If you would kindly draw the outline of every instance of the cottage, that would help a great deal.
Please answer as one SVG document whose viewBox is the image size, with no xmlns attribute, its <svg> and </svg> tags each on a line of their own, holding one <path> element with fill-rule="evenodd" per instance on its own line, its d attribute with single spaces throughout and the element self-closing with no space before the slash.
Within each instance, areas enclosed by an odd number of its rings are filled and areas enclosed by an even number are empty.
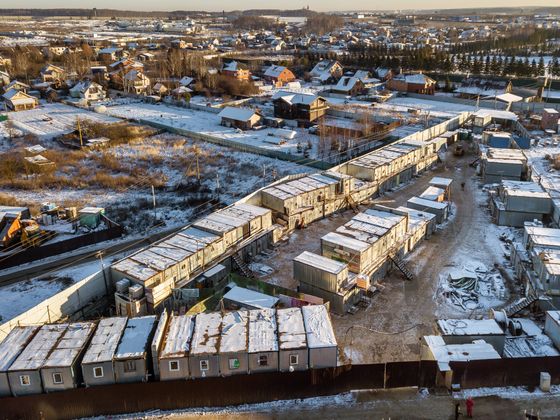
<svg viewBox="0 0 560 420">
<path fill-rule="evenodd" d="M 394 77 L 387 82 L 387 87 L 390 89 L 402 92 L 417 93 L 417 94 L 434 95 L 437 82 L 424 74 L 419 73 L 415 74 L 411 74 L 407 75 L 401 74 Z"/>
<path fill-rule="evenodd" d="M 306 332 L 302 313 L 300 308 L 286 308 L 276 310 L 276 317 L 278 328 L 279 366 L 280 372 L 290 372 L 308 369 L 308 354 Z"/>
<path fill-rule="evenodd" d="M 283 66 L 276 65 L 272 65 L 267 67 L 264 73 L 263 78 L 267 81 L 271 82 L 277 87 L 281 87 L 288 83 L 295 81 L 295 75 L 287 68 Z"/>
<path fill-rule="evenodd" d="M 111 384 L 115 383 L 115 375 L 113 367 L 113 359 L 127 322 L 127 318 L 123 317 L 113 317 L 100 320 L 95 333 L 81 363 L 83 380 L 86 386 L 103 385 Z"/>
<path fill-rule="evenodd" d="M 70 89 L 70 94 L 73 98 L 77 98 L 85 100 L 88 102 L 103 100 L 106 96 L 105 92 L 102 86 L 95 82 L 87 80 L 75 84 L 75 86 Z"/>
<path fill-rule="evenodd" d="M 108 47 L 100 50 L 97 53 L 99 61 L 106 62 L 111 62 L 122 58 L 128 55 L 122 48 L 114 47 Z"/>
<path fill-rule="evenodd" d="M 41 375 L 44 392 L 61 391 L 78 387 L 82 382 L 81 370 L 79 365 L 89 340 L 95 329 L 95 324 L 91 322 L 71 323 L 62 336 L 44 361 L 41 370 Z"/>
<path fill-rule="evenodd" d="M 212 377 L 219 376 L 220 372 L 220 361 L 219 352 L 221 332 L 222 317 L 220 313 L 201 313 L 196 316 L 194 333 L 192 338 L 189 361 L 189 367 L 191 378 L 197 378 Z"/>
<path fill-rule="evenodd" d="M 5 92 L 9 92 L 7 91 L 14 89 L 12 90 L 21 91 L 27 93 L 27 92 L 30 88 L 30 86 L 22 82 L 16 81 L 18 80 L 13 80 L 3 88 Z"/>
<path fill-rule="evenodd" d="M 41 78 L 44 83 L 59 84 L 64 81 L 66 75 L 66 71 L 62 68 L 52 64 L 48 64 L 42 68 L 40 72 Z"/>
<path fill-rule="evenodd" d="M 29 343 L 36 333 L 39 328 L 34 326 L 15 326 L 0 344 L 0 397 L 9 396 L 12 394 L 8 377 L 8 370 L 13 363 Z"/>
<path fill-rule="evenodd" d="M 344 95 L 355 96 L 361 94 L 365 90 L 365 86 L 363 81 L 356 77 L 344 76 L 339 79 L 337 84 L 331 89 L 333 93 L 343 94 Z"/>
<path fill-rule="evenodd" d="M 278 371 L 279 366 L 277 329 L 275 313 L 274 309 L 249 310 L 249 338 L 248 342 L 249 372 L 252 373 L 259 372 Z"/>
<path fill-rule="evenodd" d="M 329 82 L 338 80 L 343 74 L 343 69 L 341 65 L 338 61 L 334 60 L 322 60 L 316 64 L 309 74 L 311 78 L 319 83 L 324 84 Z"/>
<path fill-rule="evenodd" d="M 190 315 L 172 316 L 164 339 L 162 352 L 159 355 L 159 376 L 162 381 L 168 380 L 185 379 L 189 378 L 189 364 L 188 357 L 192 335 L 194 330 L 194 317 Z"/>
<path fill-rule="evenodd" d="M 237 311 L 227 313 L 223 316 L 221 330 L 220 346 L 219 350 L 220 366 L 220 373 L 224 376 L 249 373 L 248 344 L 249 312 L 245 311 Z"/>
<path fill-rule="evenodd" d="M 68 327 L 68 324 L 57 324 L 53 325 L 45 325 L 39 329 L 33 338 L 8 369 L 8 378 L 12 395 L 17 396 L 32 394 L 37 394 L 43 392 L 43 387 L 40 370 L 46 360 Z"/>
<path fill-rule="evenodd" d="M 326 99 L 313 94 L 298 93 L 294 93 L 286 91 L 280 91 L 272 96 L 274 107 L 274 116 L 279 118 L 292 119 L 308 124 L 313 122 L 319 119 L 325 115 L 328 108 Z"/>
<path fill-rule="evenodd" d="M 310 305 L 301 307 L 307 339 L 307 344 L 309 351 L 309 368 L 314 369 L 332 367 L 336 367 L 338 358 L 337 351 L 337 343 L 329 314 L 327 308 L 323 305 Z"/>
<path fill-rule="evenodd" d="M 144 382 L 148 380 L 150 367 L 149 358 L 150 343 L 157 320 L 156 316 L 143 316 L 145 317 L 130 318 L 127 323 L 114 356 L 114 368 L 116 383 L 139 382 Z"/>
<path fill-rule="evenodd" d="M 38 106 L 38 99 L 22 91 L 17 90 L 12 88 L 12 89 L 6 91 L 2 96 L 6 105 L 9 110 L 16 111 L 20 111 L 32 109 Z"/>
<path fill-rule="evenodd" d="M 153 86 L 152 91 L 152 93 L 156 95 L 163 96 L 168 92 L 168 90 L 166 86 L 160 82 L 158 82 Z"/>
<path fill-rule="evenodd" d="M 250 130 L 261 121 L 261 115 L 253 110 L 254 109 L 247 108 L 225 107 L 218 115 L 221 119 L 221 125 L 228 127 L 237 128 L 243 130 Z"/>
<path fill-rule="evenodd" d="M 251 73 L 246 66 L 236 61 L 231 61 L 225 64 L 222 69 L 222 74 L 226 76 L 234 78 L 240 81 L 248 81 L 250 77 Z"/>
</svg>

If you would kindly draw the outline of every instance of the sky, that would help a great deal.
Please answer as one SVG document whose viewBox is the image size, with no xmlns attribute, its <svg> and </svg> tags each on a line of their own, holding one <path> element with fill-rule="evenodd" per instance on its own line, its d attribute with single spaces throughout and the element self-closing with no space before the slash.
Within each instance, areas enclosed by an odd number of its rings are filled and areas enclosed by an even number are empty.
<svg viewBox="0 0 560 420">
<path fill-rule="evenodd" d="M 43 0 L 18 0 L 17 2 L 2 4 L 1 8 L 107 8 L 125 10 L 201 10 L 210 11 L 277 8 L 286 9 L 296 9 L 308 6 L 313 10 L 320 11 L 359 10 L 386 10 L 389 6 L 392 10 L 399 9 L 418 9 L 453 8 L 500 7 L 535 6 L 532 2 L 544 6 L 560 6 L 560 2 L 556 0 L 509 0 L 471 0 L 467 2 L 463 0 L 393 0 L 389 2 L 381 0 L 355 0 L 344 2 L 337 0 L 284 0 L 278 3 L 260 0 L 239 0 L 235 3 L 231 0 L 160 0 L 155 2 L 146 0 L 121 0 L 117 2 L 113 0 L 51 0 L 47 3 Z"/>
</svg>

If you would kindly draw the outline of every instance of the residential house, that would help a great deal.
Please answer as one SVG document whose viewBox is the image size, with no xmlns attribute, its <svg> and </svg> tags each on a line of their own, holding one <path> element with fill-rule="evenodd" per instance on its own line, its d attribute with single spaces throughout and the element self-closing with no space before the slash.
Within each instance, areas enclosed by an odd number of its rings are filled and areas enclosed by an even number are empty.
<svg viewBox="0 0 560 420">
<path fill-rule="evenodd" d="M 19 91 L 15 89 L 11 89 L 2 95 L 7 109 L 14 111 L 19 111 L 32 109 L 38 106 L 38 99 L 28 94 L 23 91 Z"/>
<path fill-rule="evenodd" d="M 357 77 L 344 76 L 339 79 L 337 84 L 330 90 L 334 93 L 337 93 L 351 96 L 355 96 L 360 94 L 364 92 L 365 87 L 364 83 Z"/>
<path fill-rule="evenodd" d="M 385 82 L 393 78 L 393 73 L 391 69 L 381 67 L 377 67 L 376 72 L 377 76 L 380 80 Z"/>
<path fill-rule="evenodd" d="M 294 93 L 286 91 L 278 91 L 272 98 L 274 106 L 274 116 L 279 118 L 294 119 L 306 124 L 312 123 L 325 115 L 328 108 L 326 99 L 314 94 L 298 93 Z"/>
<path fill-rule="evenodd" d="M 237 128 L 243 130 L 250 130 L 261 121 L 261 115 L 252 109 L 248 108 L 225 107 L 218 115 L 221 119 L 221 125 L 228 127 L 232 127 Z"/>
<path fill-rule="evenodd" d="M 102 49 L 98 51 L 98 60 L 104 62 L 111 62 L 127 57 L 128 53 L 121 48 L 115 47 L 108 47 Z"/>
<path fill-rule="evenodd" d="M 162 83 L 161 82 L 157 82 L 152 88 L 152 93 L 156 95 L 163 96 L 168 92 L 168 90 L 166 86 Z"/>
<path fill-rule="evenodd" d="M 263 77 L 266 81 L 273 83 L 277 87 L 281 87 L 288 83 L 295 81 L 295 76 L 292 71 L 285 67 L 276 65 L 270 65 L 265 71 Z"/>
<path fill-rule="evenodd" d="M 150 87 L 151 83 L 149 78 L 140 70 L 132 69 L 126 73 L 123 79 L 123 89 L 125 93 L 130 93 L 138 95 L 145 95 L 150 93 Z"/>
<path fill-rule="evenodd" d="M 338 61 L 334 60 L 322 60 L 316 64 L 309 74 L 313 80 L 322 84 L 325 84 L 331 81 L 335 81 L 342 77 L 343 73 L 343 67 Z"/>
<path fill-rule="evenodd" d="M 222 69 L 222 74 L 229 77 L 232 77 L 240 81 L 249 81 L 251 73 L 246 66 L 236 61 L 231 61 L 224 65 Z"/>
<path fill-rule="evenodd" d="M 136 57 L 137 60 L 141 62 L 149 62 L 154 61 L 156 57 L 155 54 L 153 54 L 148 52 L 145 52 L 138 54 Z"/>
<path fill-rule="evenodd" d="M 26 93 L 30 88 L 30 86 L 22 82 L 16 81 L 18 80 L 14 80 L 4 87 L 4 92 L 6 92 L 12 89 L 19 91 L 22 91 Z"/>
<path fill-rule="evenodd" d="M 100 320 L 95 333 L 81 363 L 83 380 L 86 386 L 114 384 L 116 380 L 113 365 L 113 359 L 127 322 L 127 318 L 123 317 L 113 317 Z"/>
<path fill-rule="evenodd" d="M 41 69 L 40 74 L 43 83 L 57 84 L 58 85 L 65 81 L 64 80 L 66 76 L 66 71 L 62 68 L 58 66 L 51 64 L 47 64 Z"/>
<path fill-rule="evenodd" d="M 454 90 L 456 96 L 467 99 L 490 98 L 494 98 L 506 94 L 511 93 L 513 88 L 511 81 L 476 78 L 466 78 L 461 82 L 461 86 Z"/>
<path fill-rule="evenodd" d="M 421 73 L 414 74 L 400 74 L 394 77 L 387 82 L 387 88 L 401 92 L 431 95 L 435 94 L 436 81 Z"/>
<path fill-rule="evenodd" d="M 7 86 L 10 82 L 10 77 L 7 71 L 4 71 L 0 70 L 0 87 L 2 87 Z"/>
<path fill-rule="evenodd" d="M 73 98 L 78 98 L 83 99 L 89 102 L 101 100 L 105 98 L 106 94 L 102 86 L 95 82 L 88 80 L 84 80 L 86 81 L 79 82 L 73 87 L 69 90 L 70 94 Z"/>
</svg>

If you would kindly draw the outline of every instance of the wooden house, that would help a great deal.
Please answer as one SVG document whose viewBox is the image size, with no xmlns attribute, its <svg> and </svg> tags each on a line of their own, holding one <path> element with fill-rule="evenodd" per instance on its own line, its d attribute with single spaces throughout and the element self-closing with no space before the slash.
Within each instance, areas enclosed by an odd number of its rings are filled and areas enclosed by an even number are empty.
<svg viewBox="0 0 560 420">
<path fill-rule="evenodd" d="M 328 108 L 326 99 L 313 94 L 295 93 L 284 91 L 278 91 L 272 98 L 274 106 L 274 116 L 279 118 L 292 119 L 307 124 L 314 122 L 326 114 Z"/>
<path fill-rule="evenodd" d="M 287 68 L 283 66 L 276 65 L 272 65 L 267 67 L 264 73 L 263 78 L 267 81 L 273 84 L 277 87 L 281 87 L 288 83 L 295 81 L 295 76 L 292 71 Z"/>
<path fill-rule="evenodd" d="M 231 61 L 224 65 L 222 69 L 222 74 L 226 76 L 234 78 L 240 81 L 249 81 L 251 73 L 246 66 L 236 61 Z"/>
<path fill-rule="evenodd" d="M 228 127 L 238 128 L 242 130 L 249 130 L 251 129 L 260 122 L 262 118 L 261 115 L 252 109 L 248 108 L 225 107 L 218 115 L 221 119 L 221 125 Z"/>
<path fill-rule="evenodd" d="M 58 66 L 51 64 L 47 64 L 41 69 L 40 74 L 41 78 L 44 83 L 59 84 L 63 82 L 66 76 L 66 71 L 62 68 Z"/>
<path fill-rule="evenodd" d="M 387 88 L 401 92 L 403 92 L 430 95 L 434 95 L 437 82 L 424 74 L 418 73 L 408 75 L 402 74 L 395 76 L 387 82 Z"/>
</svg>

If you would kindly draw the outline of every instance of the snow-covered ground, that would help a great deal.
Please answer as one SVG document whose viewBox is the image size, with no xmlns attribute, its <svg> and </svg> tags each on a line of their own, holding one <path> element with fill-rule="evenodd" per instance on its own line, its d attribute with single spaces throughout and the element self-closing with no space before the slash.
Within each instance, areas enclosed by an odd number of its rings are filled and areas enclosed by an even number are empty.
<svg viewBox="0 0 560 420">
<path fill-rule="evenodd" d="M 310 158 L 318 158 L 318 136 L 310 135 L 304 130 L 296 129 L 297 134 L 293 140 L 287 140 L 282 137 L 283 131 L 273 128 L 265 128 L 258 130 L 250 130 L 244 131 L 225 127 L 220 125 L 221 118 L 215 113 L 176 107 L 164 104 L 135 103 L 107 107 L 107 114 L 116 117 L 155 123 L 174 129 L 181 129 L 228 141 L 228 142 L 257 147 L 260 149 L 286 153 L 303 158 L 303 154 L 298 152 L 298 143 L 304 147 L 310 143 L 312 147 L 309 154 Z"/>
<path fill-rule="evenodd" d="M 413 108 L 429 114 L 434 117 L 453 117 L 463 112 L 472 112 L 476 110 L 475 106 L 449 102 L 433 100 L 404 97 L 397 97 L 399 98 L 394 98 L 384 103 L 376 104 L 376 108 L 395 111 L 396 112 L 407 112 L 407 110 Z"/>
<path fill-rule="evenodd" d="M 15 127 L 27 133 L 35 134 L 42 139 L 47 139 L 55 137 L 62 134 L 68 133 L 76 129 L 77 123 L 77 119 L 98 122 L 109 123 L 118 121 L 117 119 L 78 108 L 58 103 L 45 103 L 32 110 L 13 112 L 9 113 L 9 117 Z"/>
</svg>

